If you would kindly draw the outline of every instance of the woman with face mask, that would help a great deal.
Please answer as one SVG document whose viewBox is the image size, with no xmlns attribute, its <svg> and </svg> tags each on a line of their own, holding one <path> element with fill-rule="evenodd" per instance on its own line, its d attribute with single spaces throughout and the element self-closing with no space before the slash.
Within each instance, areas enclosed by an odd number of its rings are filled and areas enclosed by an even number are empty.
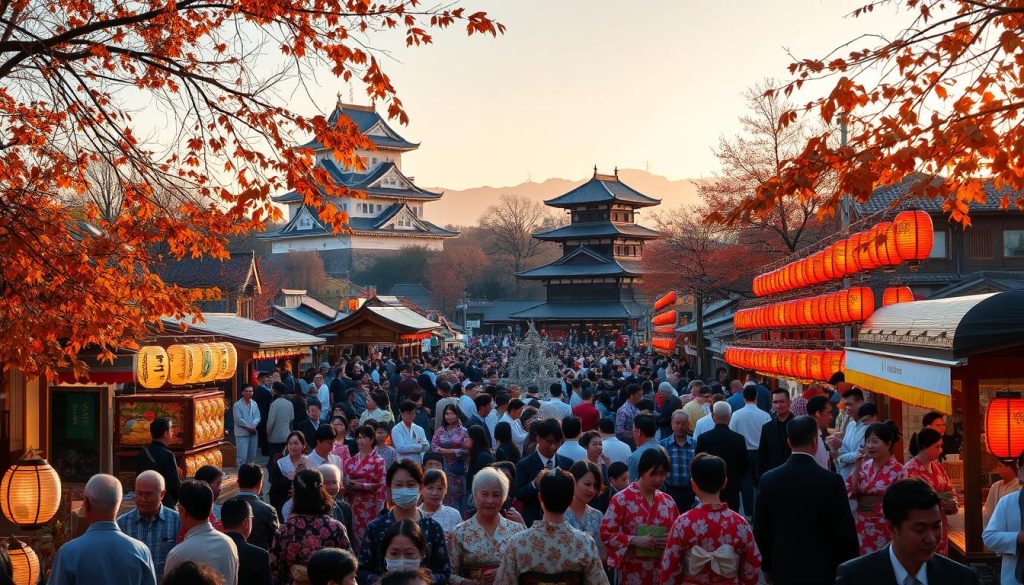
<svg viewBox="0 0 1024 585">
<path fill-rule="evenodd" d="M 451 571 L 448 551 L 443 530 L 437 522 L 425 516 L 417 507 L 424 478 L 422 468 L 412 460 L 404 459 L 393 463 L 387 471 L 386 481 L 392 505 L 388 511 L 380 515 L 368 525 L 363 536 L 359 557 L 359 582 L 375 583 L 388 569 L 396 569 L 407 562 L 392 565 L 385 542 L 390 542 L 389 536 L 394 525 L 407 521 L 416 525 L 423 541 L 422 553 L 418 558 L 425 561 L 423 567 L 430 570 L 435 583 L 447 583 Z M 401 558 L 407 559 L 407 554 Z"/>
</svg>

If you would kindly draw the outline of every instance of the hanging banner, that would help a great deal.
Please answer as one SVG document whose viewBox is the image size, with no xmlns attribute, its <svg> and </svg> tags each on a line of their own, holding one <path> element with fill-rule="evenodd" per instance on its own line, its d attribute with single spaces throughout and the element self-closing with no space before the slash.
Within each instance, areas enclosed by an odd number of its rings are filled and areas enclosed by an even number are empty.
<svg viewBox="0 0 1024 585">
<path fill-rule="evenodd" d="M 846 381 L 873 392 L 878 392 L 907 403 L 925 408 L 930 408 L 948 414 L 952 414 L 951 385 L 951 375 L 949 366 L 921 361 L 914 361 L 886 354 L 865 352 L 854 348 L 846 348 Z"/>
</svg>

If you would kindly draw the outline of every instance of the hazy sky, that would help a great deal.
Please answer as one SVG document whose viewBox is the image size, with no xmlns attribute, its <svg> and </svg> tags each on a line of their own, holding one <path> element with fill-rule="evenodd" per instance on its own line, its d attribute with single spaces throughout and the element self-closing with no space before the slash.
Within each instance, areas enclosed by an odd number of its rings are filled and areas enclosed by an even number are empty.
<svg viewBox="0 0 1024 585">
<path fill-rule="evenodd" d="M 735 134 L 744 107 L 742 92 L 765 77 L 785 78 L 790 60 L 786 49 L 801 57 L 817 57 L 862 34 L 890 31 L 907 17 L 895 15 L 891 8 L 857 19 L 846 16 L 862 3 L 845 0 L 636 0 L 630 3 L 601 0 L 506 0 L 498 2 L 465 2 L 470 9 L 485 9 L 507 26 L 507 33 L 497 38 L 466 36 L 461 28 L 436 35 L 432 46 L 404 49 L 398 42 L 386 67 L 411 117 L 409 126 L 397 128 L 407 139 L 423 143 L 419 151 L 406 155 L 404 167 L 421 185 L 454 188 L 513 185 L 532 177 L 537 182 L 554 176 L 575 179 L 589 175 L 594 164 L 604 171 L 614 166 L 645 169 L 673 179 L 707 177 L 717 171 L 711 148 L 722 134 Z M 323 75 L 315 95 L 321 109 L 332 107 L 338 91 L 349 92 Z M 291 107 L 311 108 L 301 97 Z"/>
</svg>

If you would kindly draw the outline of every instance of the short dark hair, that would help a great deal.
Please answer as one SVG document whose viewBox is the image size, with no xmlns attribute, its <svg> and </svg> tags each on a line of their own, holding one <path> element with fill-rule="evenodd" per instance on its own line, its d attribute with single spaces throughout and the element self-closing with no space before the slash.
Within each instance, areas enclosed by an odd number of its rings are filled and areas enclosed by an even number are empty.
<svg viewBox="0 0 1024 585">
<path fill-rule="evenodd" d="M 238 468 L 237 475 L 237 484 L 240 489 L 255 489 L 263 478 L 263 471 L 261 467 L 254 463 L 245 463 Z"/>
<path fill-rule="evenodd" d="M 305 469 L 296 473 L 292 485 L 293 494 L 292 501 L 292 514 L 299 514 L 322 515 L 329 512 L 333 506 L 333 500 L 323 486 L 323 477 L 317 469 Z"/>
<path fill-rule="evenodd" d="M 895 482 L 886 489 L 882 499 L 882 508 L 885 519 L 894 525 L 898 526 L 907 519 L 912 510 L 929 510 L 939 505 L 940 498 L 933 489 L 926 483 L 917 479 L 903 479 Z"/>
<path fill-rule="evenodd" d="M 399 459 L 391 464 L 386 473 L 386 484 L 389 488 L 393 479 L 397 472 L 401 470 L 406 470 L 421 487 L 424 482 L 424 475 L 422 467 L 417 463 L 409 459 Z"/>
<path fill-rule="evenodd" d="M 300 431 L 294 430 L 288 433 L 286 440 L 286 444 L 293 436 L 297 437 L 299 441 L 303 447 L 307 447 L 306 440 L 304 434 Z"/>
<path fill-rule="evenodd" d="M 421 568 L 419 569 L 405 569 L 393 571 L 389 571 L 380 578 L 377 585 L 418 585 L 431 582 L 431 575 L 428 569 Z"/>
<path fill-rule="evenodd" d="M 569 415 L 563 418 L 562 423 L 563 436 L 568 439 L 572 439 L 578 437 L 582 429 L 582 421 L 577 417 Z"/>
<path fill-rule="evenodd" d="M 757 400 L 758 391 L 756 385 L 751 384 L 747 386 L 743 387 L 742 392 L 743 398 L 745 402 L 751 402 Z"/>
<path fill-rule="evenodd" d="M 585 449 L 587 449 L 591 441 L 596 438 L 600 438 L 600 434 L 596 431 L 590 430 L 592 431 L 587 431 L 581 434 L 578 440 L 578 444 Z"/>
<path fill-rule="evenodd" d="M 490 396 L 486 394 L 481 394 L 476 397 L 473 401 L 475 406 L 478 411 L 483 408 L 490 405 L 492 400 Z"/>
<path fill-rule="evenodd" d="M 447 486 L 447 477 L 444 472 L 436 469 L 431 469 L 424 472 L 423 481 L 423 486 L 431 485 L 440 481 L 444 481 Z"/>
<path fill-rule="evenodd" d="M 610 434 L 614 433 L 614 426 L 615 424 L 613 419 L 605 417 L 606 418 L 601 418 L 598 422 L 598 428 L 600 432 L 606 434 Z"/>
<path fill-rule="evenodd" d="M 507 410 L 510 411 L 517 410 L 525 407 L 525 403 L 520 399 L 516 398 L 509 401 Z"/>
<path fill-rule="evenodd" d="M 641 414 L 635 417 L 634 420 L 633 425 L 635 429 L 639 430 L 642 435 L 649 438 L 655 436 L 657 432 L 657 421 L 653 415 Z"/>
<path fill-rule="evenodd" d="M 358 564 L 356 557 L 349 551 L 337 548 L 324 548 L 312 553 L 307 563 L 307 576 L 311 585 L 326 585 L 330 581 L 339 582 L 344 577 L 357 572 Z"/>
<path fill-rule="evenodd" d="M 842 398 L 855 398 L 856 400 L 863 401 L 864 397 L 863 391 L 859 388 L 855 387 L 851 387 L 851 388 L 842 393 Z"/>
<path fill-rule="evenodd" d="M 564 441 L 564 435 L 560 425 L 556 419 L 543 419 L 535 422 L 533 428 L 537 437 L 556 442 Z"/>
<path fill-rule="evenodd" d="M 207 520 L 212 510 L 214 498 L 212 490 L 208 482 L 192 479 L 183 481 L 179 487 L 178 492 L 178 504 L 184 511 L 186 515 L 195 520 Z"/>
<path fill-rule="evenodd" d="M 776 387 L 771 393 L 774 398 L 775 393 L 776 394 L 785 394 L 787 398 L 790 398 L 790 394 L 789 390 L 786 389 L 781 387 Z"/>
<path fill-rule="evenodd" d="M 243 496 L 235 496 L 223 503 L 221 509 L 221 522 L 224 528 L 228 530 L 239 527 L 248 519 L 252 517 L 252 510 L 250 505 Z"/>
<path fill-rule="evenodd" d="M 423 461 L 424 467 L 428 461 L 436 461 L 444 465 L 444 457 L 440 453 L 434 452 L 428 452 L 423 454 Z"/>
<path fill-rule="evenodd" d="M 877 406 L 871 402 L 865 402 L 858 410 L 858 418 L 861 418 L 869 416 L 876 416 L 878 412 Z"/>
<path fill-rule="evenodd" d="M 223 471 L 215 466 L 211 465 L 204 465 L 195 472 L 194 479 L 205 482 L 211 485 L 224 475 Z"/>
<path fill-rule="evenodd" d="M 552 383 L 549 388 L 549 391 L 552 397 L 562 397 L 562 387 L 560 383 Z"/>
<path fill-rule="evenodd" d="M 316 431 L 314 436 L 317 443 L 324 441 L 328 441 L 333 442 L 337 436 L 337 431 L 329 424 L 327 425 L 320 425 Z"/>
<path fill-rule="evenodd" d="M 547 511 L 553 514 L 563 514 L 570 504 L 574 495 L 575 478 L 568 472 L 559 468 L 541 470 L 537 483 L 539 498 Z"/>
<path fill-rule="evenodd" d="M 594 394 L 594 389 L 588 385 L 583 387 L 580 393 L 581 398 L 585 401 L 589 401 L 593 398 Z"/>
<path fill-rule="evenodd" d="M 408 412 L 416 412 L 416 405 L 413 401 L 409 400 L 403 400 L 401 403 L 399 408 L 401 413 Z"/>
<path fill-rule="evenodd" d="M 210 567 L 204 564 L 198 564 L 192 561 L 184 561 L 169 571 L 160 582 L 164 585 L 224 585 L 224 578 Z"/>
<path fill-rule="evenodd" d="M 662 470 L 668 473 L 671 469 L 671 461 L 667 452 L 663 447 L 660 446 L 644 450 L 640 457 L 637 469 L 638 477 L 643 475 L 650 470 Z"/>
<path fill-rule="evenodd" d="M 625 395 L 627 398 L 633 396 L 634 394 L 642 392 L 642 387 L 638 384 L 633 383 L 626 386 L 625 389 Z"/>
<path fill-rule="evenodd" d="M 820 412 L 824 412 L 828 409 L 830 404 L 827 397 L 818 395 L 808 399 L 806 407 L 808 415 L 814 415 Z"/>
<path fill-rule="evenodd" d="M 158 439 L 173 427 L 171 419 L 167 417 L 158 417 L 150 425 L 150 431 L 152 439 Z"/>
<path fill-rule="evenodd" d="M 366 437 L 372 441 L 376 441 L 376 430 L 372 425 L 368 424 L 364 424 L 356 430 L 356 437 L 362 436 Z"/>
<path fill-rule="evenodd" d="M 418 523 L 412 520 L 406 519 L 405 520 L 397 521 L 388 526 L 381 540 L 380 549 L 381 558 L 384 558 L 387 549 L 393 539 L 398 536 L 404 536 L 410 539 L 418 549 L 421 554 L 426 555 L 426 542 L 423 532 Z"/>
<path fill-rule="evenodd" d="M 944 415 L 941 413 L 932 411 L 925 414 L 922 418 L 922 427 L 928 427 L 935 421 L 939 419 L 943 419 Z"/>
<path fill-rule="evenodd" d="M 692 479 L 703 492 L 710 494 L 715 494 L 720 492 L 725 483 L 727 475 L 727 468 L 725 462 L 720 458 L 705 452 L 697 454 L 691 462 L 690 469 Z"/>
<path fill-rule="evenodd" d="M 628 473 L 628 465 L 624 462 L 620 461 L 616 461 L 611 463 L 608 467 L 608 474 L 609 478 L 615 478 L 620 477 L 624 473 Z"/>
<path fill-rule="evenodd" d="M 786 431 L 790 445 L 796 448 L 806 448 L 814 444 L 819 436 L 819 430 L 816 422 L 809 416 L 803 415 L 792 418 L 786 425 Z"/>
<path fill-rule="evenodd" d="M 504 406 L 510 403 L 510 399 L 507 393 L 503 392 L 499 392 L 494 399 L 495 405 L 499 407 Z"/>
<path fill-rule="evenodd" d="M 864 436 L 865 443 L 869 437 L 874 436 L 891 448 L 899 439 L 900 435 L 900 431 L 893 421 L 885 421 L 869 425 L 865 431 Z"/>
</svg>

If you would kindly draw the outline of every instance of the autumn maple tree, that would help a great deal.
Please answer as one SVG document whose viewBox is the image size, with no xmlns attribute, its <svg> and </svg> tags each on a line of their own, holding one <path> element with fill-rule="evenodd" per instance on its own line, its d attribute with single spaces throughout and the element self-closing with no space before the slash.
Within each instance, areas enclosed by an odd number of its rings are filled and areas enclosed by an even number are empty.
<svg viewBox="0 0 1024 585">
<path fill-rule="evenodd" d="M 990 179 L 1003 190 L 1002 207 L 1024 206 L 1024 128 L 1020 123 L 1024 99 L 1024 6 L 1014 0 L 884 0 L 863 5 L 852 14 L 858 18 L 881 8 L 896 9 L 908 19 L 905 27 L 892 38 L 869 34 L 846 43 L 824 57 L 798 60 L 789 67 L 793 78 L 775 90 L 783 96 L 796 96 L 827 83 L 830 91 L 780 115 L 781 128 L 808 117 L 831 124 L 844 115 L 851 129 L 848 145 L 840 146 L 829 130 L 810 137 L 802 151 L 785 161 L 782 170 L 726 215 L 731 220 L 769 208 L 785 197 L 810 197 L 818 180 L 834 172 L 837 189 L 822 205 L 834 209 L 843 193 L 863 202 L 878 185 L 895 183 L 914 173 L 921 173 L 907 196 L 940 198 L 951 220 L 969 225 L 969 204 L 986 200 L 982 181 Z M 936 174 L 946 178 L 942 181 L 929 179 Z"/>
<path fill-rule="evenodd" d="M 389 116 L 403 123 L 408 117 L 371 41 L 383 34 L 404 33 L 407 46 L 430 43 L 433 30 L 462 25 L 469 34 L 499 34 L 504 28 L 483 12 L 471 13 L 453 3 L 425 9 L 417 0 L 224 0 L 136 1 L 6 0 L 0 4 L 0 259 L 0 323 L 0 361 L 32 374 L 79 363 L 78 352 L 92 345 L 106 355 L 118 348 L 132 346 L 166 315 L 182 318 L 196 311 L 195 301 L 214 292 L 189 291 L 165 284 L 149 268 L 166 259 L 194 256 L 227 257 L 226 238 L 281 218 L 268 197 L 285 189 L 298 191 L 335 229 L 343 229 L 347 216 L 330 205 L 330 198 L 347 194 L 315 166 L 312 151 L 294 147 L 314 135 L 344 166 L 362 168 L 356 150 L 373 148 L 347 118 L 331 128 L 323 115 L 307 116 L 290 110 L 281 84 L 298 84 L 317 67 L 326 67 L 340 81 L 361 80 L 370 99 L 385 107 Z M 87 169 L 103 164 L 118 205 L 104 210 L 87 194 L 93 186 Z M 142 139 L 143 120 L 166 115 L 174 139 L 161 144 Z"/>
</svg>

